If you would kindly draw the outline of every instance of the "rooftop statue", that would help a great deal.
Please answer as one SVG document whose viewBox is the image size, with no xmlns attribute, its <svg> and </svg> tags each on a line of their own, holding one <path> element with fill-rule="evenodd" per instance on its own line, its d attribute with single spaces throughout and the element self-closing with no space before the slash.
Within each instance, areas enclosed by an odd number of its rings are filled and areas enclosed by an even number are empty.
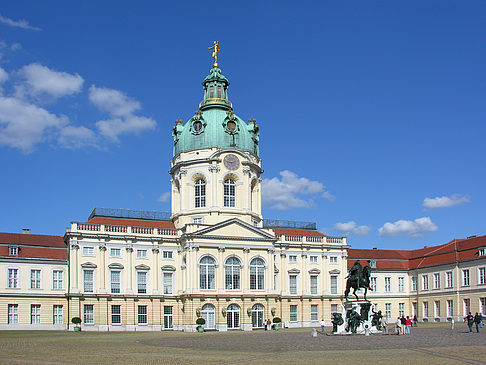
<svg viewBox="0 0 486 365">
<path fill-rule="evenodd" d="M 346 277 L 347 279 L 345 294 L 346 301 L 348 300 L 348 296 L 351 288 L 353 288 L 353 293 L 358 301 L 359 299 L 357 295 L 356 291 L 362 288 L 365 289 L 364 295 L 364 299 L 367 300 L 366 298 L 367 290 L 369 289 L 371 270 L 369 266 L 363 267 L 360 262 L 360 260 L 357 260 L 349 271 L 349 275 Z"/>
<path fill-rule="evenodd" d="M 214 45 L 213 46 L 208 48 L 209 49 L 213 49 L 212 56 L 212 57 L 214 60 L 213 68 L 217 68 L 219 67 L 217 61 L 217 54 L 219 53 L 220 49 L 219 41 L 213 41 Z"/>
</svg>

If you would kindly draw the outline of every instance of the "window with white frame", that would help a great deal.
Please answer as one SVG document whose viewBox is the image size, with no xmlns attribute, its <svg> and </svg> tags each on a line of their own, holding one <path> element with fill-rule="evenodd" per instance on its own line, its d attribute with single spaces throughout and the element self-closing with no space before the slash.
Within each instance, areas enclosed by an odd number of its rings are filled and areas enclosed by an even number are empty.
<svg viewBox="0 0 486 365">
<path fill-rule="evenodd" d="M 387 319 L 391 319 L 391 303 L 385 303 L 385 315 Z"/>
<path fill-rule="evenodd" d="M 264 290 L 265 270 L 265 265 L 264 261 L 260 258 L 253 258 L 250 263 L 250 290 Z"/>
<path fill-rule="evenodd" d="M 486 284 L 486 268 L 484 267 L 479 267 L 478 270 L 478 284 L 482 285 L 485 284 Z"/>
<path fill-rule="evenodd" d="M 337 313 L 338 311 L 338 305 L 336 304 L 331 304 L 331 313 Z"/>
<path fill-rule="evenodd" d="M 111 305 L 111 321 L 112 325 L 120 325 L 121 323 L 121 305 Z"/>
<path fill-rule="evenodd" d="M 387 292 L 391 292 L 391 277 L 385 277 L 385 284 L 384 291 Z"/>
<path fill-rule="evenodd" d="M 480 298 L 480 310 L 482 315 L 486 315 L 486 298 Z"/>
<path fill-rule="evenodd" d="M 64 271 L 62 270 L 53 270 L 52 273 L 52 288 L 55 290 L 59 290 L 64 288 Z"/>
<path fill-rule="evenodd" d="M 224 206 L 227 207 L 235 207 L 236 193 L 236 184 L 234 180 L 230 179 L 226 179 L 224 182 Z"/>
<path fill-rule="evenodd" d="M 463 312 L 464 310 L 463 315 L 466 316 L 470 311 L 470 299 L 468 298 L 464 299 L 463 300 Z"/>
<path fill-rule="evenodd" d="M 252 224 L 254 227 L 258 227 L 259 222 L 257 221 L 259 220 L 252 220 Z"/>
<path fill-rule="evenodd" d="M 434 273 L 433 276 L 433 289 L 440 289 L 440 273 Z"/>
<path fill-rule="evenodd" d="M 119 258 L 121 258 L 121 248 L 110 248 L 110 257 Z"/>
<path fill-rule="evenodd" d="M 17 324 L 18 322 L 18 304 L 8 304 L 8 324 Z"/>
<path fill-rule="evenodd" d="M 434 304 L 434 317 L 436 318 L 440 317 L 440 301 L 435 301 Z"/>
<path fill-rule="evenodd" d="M 173 273 L 171 272 L 163 272 L 163 293 L 166 294 L 173 294 Z"/>
<path fill-rule="evenodd" d="M 428 275 L 422 275 L 422 290 L 427 291 L 429 288 L 428 279 Z"/>
<path fill-rule="evenodd" d="M 146 259 L 147 257 L 147 250 L 145 249 L 137 249 L 136 254 L 137 252 L 137 258 L 140 259 Z"/>
<path fill-rule="evenodd" d="M 447 316 L 449 317 L 453 317 L 453 300 L 447 300 Z"/>
<path fill-rule="evenodd" d="M 403 277 L 399 277 L 398 280 L 398 291 L 400 292 L 404 292 L 405 290 L 405 278 Z"/>
<path fill-rule="evenodd" d="M 239 259 L 235 257 L 229 257 L 225 263 L 225 286 L 226 290 L 240 290 L 240 280 L 241 272 L 240 274 L 241 263 Z"/>
<path fill-rule="evenodd" d="M 297 322 L 298 318 L 298 306 L 296 305 L 290 305 L 290 322 Z"/>
<path fill-rule="evenodd" d="M 289 277 L 289 291 L 291 295 L 296 295 L 297 293 L 297 275 L 295 274 L 290 274 Z"/>
<path fill-rule="evenodd" d="M 314 255 L 310 255 L 312 256 L 309 256 L 309 262 L 312 264 L 317 264 L 318 262 L 318 256 Z"/>
<path fill-rule="evenodd" d="M 478 251 L 478 256 L 483 257 L 481 256 L 486 256 L 486 248 L 482 247 L 483 248 L 479 248 Z"/>
<path fill-rule="evenodd" d="M 405 304 L 403 303 L 399 303 L 399 316 L 402 317 L 405 315 Z"/>
<path fill-rule="evenodd" d="M 338 262 L 338 257 L 336 256 L 331 256 L 329 257 L 330 263 L 331 264 L 337 264 Z"/>
<path fill-rule="evenodd" d="M 372 291 L 376 292 L 377 290 L 377 278 L 375 277 L 371 277 L 370 280 L 370 287 L 371 291 Z"/>
<path fill-rule="evenodd" d="M 164 329 L 173 329 L 173 307 L 171 306 L 164 306 Z"/>
<path fill-rule="evenodd" d="M 313 294 L 318 294 L 318 275 L 312 274 L 314 275 L 310 275 L 310 293 Z"/>
<path fill-rule="evenodd" d="M 9 256 L 18 256 L 19 251 L 19 247 L 15 246 L 9 246 Z"/>
<path fill-rule="evenodd" d="M 468 269 L 463 269 L 462 272 L 462 285 L 465 286 L 470 286 L 470 270 Z"/>
<path fill-rule="evenodd" d="M 110 283 L 111 293 L 117 294 L 121 292 L 121 271 L 117 270 L 111 270 L 110 273 Z"/>
<path fill-rule="evenodd" d="M 311 321 L 318 321 L 318 306 L 317 304 L 313 304 L 312 306 L 311 304 Z"/>
<path fill-rule="evenodd" d="M 204 217 L 192 217 L 191 219 L 191 223 L 196 224 L 204 224 Z"/>
<path fill-rule="evenodd" d="M 411 289 L 412 291 L 416 291 L 417 289 L 417 277 L 413 276 L 411 278 Z"/>
<path fill-rule="evenodd" d="M 297 255 L 289 255 L 289 263 L 297 263 Z"/>
<path fill-rule="evenodd" d="M 147 274 L 149 274 L 145 271 L 137 271 L 137 292 L 140 294 L 146 294 L 147 292 Z"/>
<path fill-rule="evenodd" d="M 453 286 L 453 273 L 452 271 L 448 271 L 445 273 L 446 277 L 446 287 L 448 288 L 452 288 Z"/>
<path fill-rule="evenodd" d="M 369 264 L 370 268 L 376 268 L 376 260 L 369 260 Z"/>
<path fill-rule="evenodd" d="M 171 251 L 162 251 L 162 258 L 166 260 L 169 260 L 173 259 L 173 252 Z"/>
<path fill-rule="evenodd" d="M 338 292 L 338 276 L 336 275 L 331 275 L 330 278 L 330 288 L 331 294 L 337 294 Z"/>
<path fill-rule="evenodd" d="M 200 261 L 199 270 L 200 268 L 200 289 L 215 289 L 215 271 L 216 263 L 213 258 L 209 256 L 204 256 Z"/>
<path fill-rule="evenodd" d="M 429 309 L 428 306 L 428 302 L 423 302 L 423 317 L 426 318 L 429 316 L 428 309 Z"/>
<path fill-rule="evenodd" d="M 61 305 L 54 305 L 53 308 L 53 324 L 58 325 L 62 325 L 63 323 L 63 306 Z"/>
<path fill-rule="evenodd" d="M 88 304 L 90 305 L 84 305 L 84 323 L 85 325 L 89 325 L 94 324 L 94 305 Z"/>
<path fill-rule="evenodd" d="M 140 325 L 144 325 L 148 324 L 148 315 L 147 306 L 145 305 L 139 305 L 138 308 L 138 324 Z"/>
<path fill-rule="evenodd" d="M 30 272 L 30 288 L 33 289 L 41 289 L 41 270 L 39 269 L 31 269 Z"/>
<path fill-rule="evenodd" d="M 95 256 L 95 251 L 93 246 L 84 246 L 82 252 L 83 256 Z"/>
<path fill-rule="evenodd" d="M 41 305 L 36 304 L 32 304 L 31 307 L 31 324 L 40 324 L 40 317 L 41 319 L 40 313 L 41 309 Z"/>
<path fill-rule="evenodd" d="M 197 208 L 206 206 L 206 182 L 202 179 L 198 179 L 195 183 L 194 187 L 195 207 Z"/>
<path fill-rule="evenodd" d="M 87 293 L 93 293 L 94 291 L 94 270 L 90 269 L 84 269 L 83 272 L 83 284 L 84 292 Z"/>
<path fill-rule="evenodd" d="M 6 271 L 8 272 L 8 288 L 19 288 L 19 269 L 15 268 L 10 268 Z"/>
</svg>

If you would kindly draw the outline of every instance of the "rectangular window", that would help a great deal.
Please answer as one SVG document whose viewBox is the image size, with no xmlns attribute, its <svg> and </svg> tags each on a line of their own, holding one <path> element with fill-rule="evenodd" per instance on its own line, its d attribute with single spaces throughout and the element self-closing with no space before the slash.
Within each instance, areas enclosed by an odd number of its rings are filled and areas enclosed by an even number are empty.
<svg viewBox="0 0 486 365">
<path fill-rule="evenodd" d="M 11 268 L 12 269 L 8 269 L 8 288 L 19 288 L 19 269 Z"/>
<path fill-rule="evenodd" d="M 466 298 L 468 299 L 464 299 L 463 302 L 464 316 L 466 316 L 470 311 L 470 299 Z"/>
<path fill-rule="evenodd" d="M 63 282 L 64 284 L 64 271 L 62 270 L 53 270 L 52 275 L 52 287 L 54 290 L 63 289 L 64 287 Z"/>
<path fill-rule="evenodd" d="M 143 271 L 138 271 L 137 274 L 137 289 L 139 294 L 146 294 L 147 292 L 147 272 Z"/>
<path fill-rule="evenodd" d="M 40 324 L 40 312 L 41 306 L 32 304 L 31 307 L 31 324 Z"/>
<path fill-rule="evenodd" d="M 94 324 L 94 305 L 84 305 L 84 324 L 87 325 Z"/>
<path fill-rule="evenodd" d="M 330 256 L 330 264 L 337 264 L 338 262 L 338 257 L 336 256 Z"/>
<path fill-rule="evenodd" d="M 385 284 L 384 291 L 386 292 L 390 292 L 391 290 L 391 277 L 385 277 Z"/>
<path fill-rule="evenodd" d="M 171 272 L 163 272 L 163 293 L 166 294 L 173 294 L 173 273 Z"/>
<path fill-rule="evenodd" d="M 440 301 L 435 301 L 434 304 L 434 317 L 436 318 L 440 317 Z"/>
<path fill-rule="evenodd" d="M 311 321 L 318 321 L 318 306 L 316 303 L 315 305 L 311 305 Z"/>
<path fill-rule="evenodd" d="M 486 298 L 480 298 L 480 310 L 482 315 L 486 315 Z"/>
<path fill-rule="evenodd" d="M 171 251 L 163 251 L 162 254 L 162 258 L 165 259 L 173 259 L 173 252 Z"/>
<path fill-rule="evenodd" d="M 121 291 L 121 271 L 111 271 L 110 273 L 111 289 L 111 293 L 120 293 Z"/>
<path fill-rule="evenodd" d="M 204 222 L 204 217 L 192 217 L 191 219 L 191 223 L 196 224 L 203 224 Z"/>
<path fill-rule="evenodd" d="M 462 281 L 463 286 L 470 286 L 470 270 L 468 269 L 463 269 L 462 272 L 463 283 Z"/>
<path fill-rule="evenodd" d="M 164 306 L 164 329 L 173 329 L 173 307 L 171 306 Z"/>
<path fill-rule="evenodd" d="M 290 305 L 290 322 L 297 322 L 297 305 Z"/>
<path fill-rule="evenodd" d="M 117 325 L 121 324 L 121 305 L 111 305 L 111 321 L 112 325 Z"/>
<path fill-rule="evenodd" d="M 423 302 L 423 317 L 426 318 L 429 316 L 428 309 L 429 309 L 428 306 L 428 302 Z"/>
<path fill-rule="evenodd" d="M 486 248 L 482 247 L 484 248 L 479 248 L 478 251 L 478 256 L 486 256 Z"/>
<path fill-rule="evenodd" d="M 18 304 L 9 304 L 8 307 L 8 324 L 17 324 L 18 322 Z"/>
<path fill-rule="evenodd" d="M 87 293 L 93 293 L 94 291 L 94 270 L 83 270 L 83 280 L 84 292 Z"/>
<path fill-rule="evenodd" d="M 338 311 L 338 305 L 336 304 L 331 304 L 331 313 L 337 313 Z"/>
<path fill-rule="evenodd" d="M 405 286 L 404 288 L 405 282 L 405 278 L 403 277 L 399 277 L 398 280 L 398 291 L 400 292 L 404 292 L 405 290 Z"/>
<path fill-rule="evenodd" d="M 90 246 L 84 246 L 83 249 L 83 256 L 95 256 L 95 254 L 94 247 Z"/>
<path fill-rule="evenodd" d="M 63 323 L 63 306 L 61 305 L 54 305 L 53 308 L 53 324 L 58 325 L 62 325 Z"/>
<path fill-rule="evenodd" d="M 481 284 L 486 284 L 486 269 L 485 267 L 482 267 L 478 268 L 478 284 L 483 285 Z"/>
<path fill-rule="evenodd" d="M 411 277 L 411 289 L 412 291 L 416 291 L 417 289 L 417 277 Z"/>
<path fill-rule="evenodd" d="M 33 289 L 40 289 L 41 287 L 41 270 L 39 269 L 32 269 L 30 272 L 30 288 Z"/>
<path fill-rule="evenodd" d="M 310 256 L 309 258 L 309 262 L 312 264 L 317 264 L 318 262 L 318 256 Z"/>
<path fill-rule="evenodd" d="M 376 260 L 369 260 L 369 264 L 370 268 L 376 268 Z"/>
<path fill-rule="evenodd" d="M 375 277 L 371 277 L 370 280 L 370 287 L 371 291 L 372 291 L 376 292 L 377 290 L 377 278 Z"/>
<path fill-rule="evenodd" d="M 338 279 L 337 275 L 331 275 L 330 278 L 330 284 L 331 294 L 337 294 L 338 292 Z"/>
<path fill-rule="evenodd" d="M 146 259 L 147 257 L 147 250 L 143 249 L 137 249 L 137 258 L 140 259 Z"/>
<path fill-rule="evenodd" d="M 9 249 L 9 256 L 18 256 L 19 248 L 15 246 L 10 246 Z"/>
<path fill-rule="evenodd" d="M 138 308 L 138 324 L 142 325 L 146 325 L 148 322 L 148 317 L 147 306 L 145 305 L 139 305 Z"/>
<path fill-rule="evenodd" d="M 453 317 L 453 300 L 447 300 L 447 316 L 449 317 Z"/>
<path fill-rule="evenodd" d="M 434 280 L 433 285 L 433 289 L 440 289 L 440 273 L 435 273 L 433 274 Z"/>
<path fill-rule="evenodd" d="M 422 290 L 427 291 L 429 289 L 428 280 L 428 275 L 422 275 Z"/>
<path fill-rule="evenodd" d="M 290 294 L 294 295 L 297 294 L 297 275 L 289 275 L 289 288 Z"/>
<path fill-rule="evenodd" d="M 445 273 L 446 277 L 446 284 L 447 288 L 452 288 L 453 286 L 453 272 L 451 271 L 449 271 Z"/>
<path fill-rule="evenodd" d="M 295 255 L 289 255 L 289 263 L 297 263 L 297 256 Z"/>
<path fill-rule="evenodd" d="M 110 248 L 110 256 L 113 257 L 120 258 L 121 256 L 121 249 L 119 248 Z"/>
<path fill-rule="evenodd" d="M 385 306 L 385 315 L 387 319 L 391 319 L 391 303 L 386 303 Z"/>
<path fill-rule="evenodd" d="M 399 303 L 399 316 L 402 317 L 405 315 L 405 310 L 404 303 Z"/>
<path fill-rule="evenodd" d="M 318 276 L 316 275 L 311 275 L 310 278 L 310 293 L 313 294 L 318 294 Z"/>
</svg>

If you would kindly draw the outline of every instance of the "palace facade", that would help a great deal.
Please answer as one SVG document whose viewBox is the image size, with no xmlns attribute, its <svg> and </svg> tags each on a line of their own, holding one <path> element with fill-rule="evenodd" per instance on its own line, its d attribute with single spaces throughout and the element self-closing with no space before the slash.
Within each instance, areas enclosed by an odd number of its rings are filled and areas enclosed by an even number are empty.
<svg viewBox="0 0 486 365">
<path fill-rule="evenodd" d="M 83 330 L 172 330 L 195 331 L 196 318 L 203 317 L 206 330 L 253 330 L 263 328 L 266 320 L 280 317 L 286 327 L 316 327 L 322 319 L 330 323 L 332 312 L 341 311 L 348 267 L 357 259 L 372 266 L 372 291 L 367 295 L 389 318 L 416 314 L 422 320 L 445 320 L 462 317 L 469 310 L 486 312 L 486 236 L 452 241 L 444 245 L 412 251 L 350 249 L 345 237 L 329 237 L 317 231 L 315 223 L 281 221 L 264 219 L 261 210 L 261 161 L 259 151 L 259 128 L 254 118 L 246 122 L 235 114 L 227 93 L 229 82 L 216 64 L 203 82 L 204 96 L 195 115 L 185 123 L 177 119 L 173 128 L 174 145 L 170 171 L 172 206 L 171 213 L 95 208 L 86 222 L 72 222 L 63 237 L 26 234 L 0 234 L 0 270 L 6 274 L 0 292 L 0 329 L 47 329 L 72 328 L 71 318 L 81 317 Z"/>
</svg>

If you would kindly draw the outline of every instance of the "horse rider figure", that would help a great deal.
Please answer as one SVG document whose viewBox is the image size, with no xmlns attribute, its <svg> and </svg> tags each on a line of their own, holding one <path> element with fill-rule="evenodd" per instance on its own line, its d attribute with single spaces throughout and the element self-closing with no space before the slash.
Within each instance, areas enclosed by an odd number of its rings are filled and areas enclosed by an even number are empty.
<svg viewBox="0 0 486 365">
<path fill-rule="evenodd" d="M 359 258 L 354 264 L 352 268 L 350 269 L 349 274 L 346 278 L 350 278 L 356 280 L 357 286 L 358 288 L 362 286 L 359 285 L 362 283 L 363 272 L 363 268 L 361 264 Z"/>
<path fill-rule="evenodd" d="M 354 264 L 349 271 L 349 275 L 346 278 L 347 280 L 345 294 L 346 301 L 351 288 L 355 289 L 353 293 L 358 301 L 358 297 L 356 291 L 362 288 L 365 290 L 364 295 L 366 301 L 366 294 L 369 287 L 370 282 L 369 282 L 371 274 L 371 268 L 367 265 L 364 269 L 359 260 L 357 260 Z"/>
</svg>

